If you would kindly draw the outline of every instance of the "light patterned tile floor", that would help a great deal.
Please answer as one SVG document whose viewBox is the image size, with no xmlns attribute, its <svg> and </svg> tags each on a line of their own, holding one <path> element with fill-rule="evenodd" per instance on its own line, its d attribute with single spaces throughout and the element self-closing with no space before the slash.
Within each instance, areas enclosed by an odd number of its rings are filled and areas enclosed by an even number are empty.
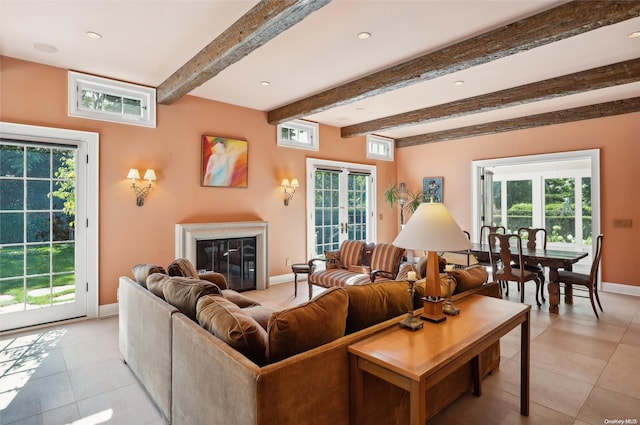
<svg viewBox="0 0 640 425">
<path fill-rule="evenodd" d="M 433 425 L 516 424 L 598 425 L 640 421 L 640 298 L 602 292 L 601 298 L 605 311 L 599 320 L 594 317 L 588 300 L 576 298 L 573 305 L 560 304 L 560 315 L 549 315 L 547 302 L 539 309 L 533 305 L 531 331 L 531 413 L 529 417 L 519 416 L 519 329 L 502 338 L 501 349 L 502 360 L 500 369 L 483 381 L 483 396 L 463 395 L 429 422 Z M 49 327 L 2 335 L 0 339 L 0 425 L 118 424 L 127 425 L 160 425 L 164 423 L 159 411 L 130 371 L 120 360 L 118 350 L 118 317 L 63 323 Z M 244 293 L 272 309 L 283 309 L 306 301 L 309 293 L 305 281 L 298 283 L 298 296 L 294 298 L 293 283 L 274 285 L 269 290 Z M 519 300 L 517 291 L 512 286 L 509 299 L 515 302 Z M 525 301 L 531 304 L 535 296 L 527 290 Z M 322 288 L 314 288 L 314 295 L 321 293 Z"/>
</svg>

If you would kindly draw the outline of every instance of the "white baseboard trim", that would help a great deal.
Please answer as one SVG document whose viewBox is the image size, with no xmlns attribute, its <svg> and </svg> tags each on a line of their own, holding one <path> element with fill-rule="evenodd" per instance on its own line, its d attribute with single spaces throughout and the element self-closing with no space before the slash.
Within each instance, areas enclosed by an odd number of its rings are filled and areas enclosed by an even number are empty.
<svg viewBox="0 0 640 425">
<path fill-rule="evenodd" d="M 294 281 L 294 275 L 293 273 L 289 273 L 287 274 L 271 276 L 269 280 L 269 284 L 272 285 L 291 282 Z M 305 274 L 299 274 L 298 277 L 298 282 L 306 282 L 307 280 L 307 275 Z"/>
<path fill-rule="evenodd" d="M 98 313 L 98 318 L 102 318 L 110 316 L 118 315 L 119 313 L 119 304 L 117 303 L 112 303 L 114 304 L 101 305 L 99 306 Z"/>
<path fill-rule="evenodd" d="M 602 282 L 601 287 L 601 291 L 627 295 L 631 295 L 640 297 L 640 286 L 636 286 L 621 284 L 616 283 Z"/>
</svg>

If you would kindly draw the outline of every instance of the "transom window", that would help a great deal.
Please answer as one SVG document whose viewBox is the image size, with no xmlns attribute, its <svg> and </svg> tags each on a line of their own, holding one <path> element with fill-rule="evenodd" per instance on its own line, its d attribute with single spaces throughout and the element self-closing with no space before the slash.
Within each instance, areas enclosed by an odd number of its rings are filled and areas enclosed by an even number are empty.
<svg viewBox="0 0 640 425">
<path fill-rule="evenodd" d="M 302 120 L 295 120 L 277 125 L 277 145 L 279 146 L 319 151 L 319 124 Z"/>
<path fill-rule="evenodd" d="M 367 135 L 366 143 L 367 147 L 367 158 L 391 161 L 395 160 L 394 159 L 394 140 L 389 138 L 373 135 Z"/>
<path fill-rule="evenodd" d="M 69 94 L 69 115 L 82 118 L 115 122 L 156 128 L 155 109 L 155 89 L 111 80 L 70 71 L 68 76 Z"/>
</svg>

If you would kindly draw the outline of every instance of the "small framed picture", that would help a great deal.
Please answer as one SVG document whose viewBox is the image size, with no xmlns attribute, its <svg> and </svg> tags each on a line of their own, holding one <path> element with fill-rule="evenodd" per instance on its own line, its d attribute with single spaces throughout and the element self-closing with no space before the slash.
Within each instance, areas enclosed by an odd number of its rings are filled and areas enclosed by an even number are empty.
<svg viewBox="0 0 640 425">
<path fill-rule="evenodd" d="M 217 187 L 227 187 L 246 188 L 248 177 L 248 141 L 238 140 L 223 137 L 203 135 L 201 140 L 202 146 L 202 160 L 201 167 L 202 173 L 201 182 L 202 186 Z"/>
<path fill-rule="evenodd" d="M 427 203 L 443 203 L 443 177 L 425 177 L 423 180 L 423 201 Z"/>
</svg>

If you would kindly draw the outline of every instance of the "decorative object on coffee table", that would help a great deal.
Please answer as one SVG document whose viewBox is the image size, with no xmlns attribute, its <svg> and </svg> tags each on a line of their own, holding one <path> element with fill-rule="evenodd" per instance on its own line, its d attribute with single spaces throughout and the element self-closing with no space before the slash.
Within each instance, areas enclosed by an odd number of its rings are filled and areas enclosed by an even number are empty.
<svg viewBox="0 0 640 425">
<path fill-rule="evenodd" d="M 416 210 L 392 244 L 406 249 L 427 251 L 427 271 L 424 304 L 424 311 L 421 318 L 425 320 L 438 323 L 446 319 L 441 307 L 444 301 L 441 296 L 439 268 L 437 251 L 454 251 L 470 249 L 470 242 L 444 205 L 440 203 L 423 203 Z"/>
<path fill-rule="evenodd" d="M 460 310 L 454 306 L 451 297 L 452 293 L 451 286 L 451 281 L 452 277 L 450 273 L 452 272 L 454 268 L 453 264 L 448 264 L 445 266 L 445 270 L 447 273 L 447 281 L 446 279 L 447 287 L 447 296 L 445 301 L 443 305 L 443 313 L 447 315 L 459 315 Z"/>
<path fill-rule="evenodd" d="M 413 315 L 414 286 L 416 279 L 416 271 L 409 271 L 407 275 L 408 288 L 409 298 L 409 310 L 407 315 L 405 319 L 401 323 L 400 321 L 400 326 L 413 330 L 417 330 L 423 328 L 423 323 Z"/>
</svg>

